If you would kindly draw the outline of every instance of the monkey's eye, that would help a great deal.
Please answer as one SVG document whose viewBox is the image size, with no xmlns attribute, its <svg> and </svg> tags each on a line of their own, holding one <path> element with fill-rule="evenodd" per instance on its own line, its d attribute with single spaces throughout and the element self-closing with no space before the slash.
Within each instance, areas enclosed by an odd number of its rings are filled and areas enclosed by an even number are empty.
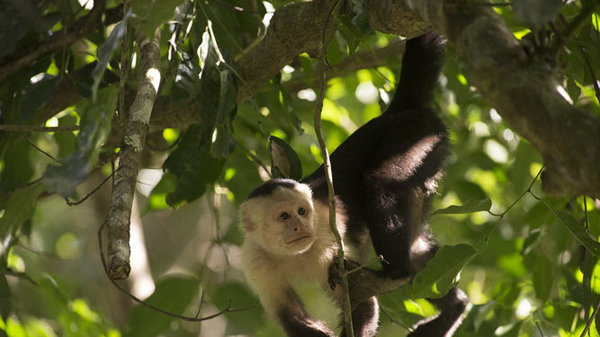
<svg viewBox="0 0 600 337">
<path fill-rule="evenodd" d="M 301 215 L 301 216 L 306 214 L 306 209 L 303 207 L 302 207 L 298 209 L 298 214 Z"/>
<path fill-rule="evenodd" d="M 288 213 L 286 212 L 282 212 L 281 214 L 280 212 L 279 219 L 280 220 L 286 220 L 290 217 Z"/>
</svg>

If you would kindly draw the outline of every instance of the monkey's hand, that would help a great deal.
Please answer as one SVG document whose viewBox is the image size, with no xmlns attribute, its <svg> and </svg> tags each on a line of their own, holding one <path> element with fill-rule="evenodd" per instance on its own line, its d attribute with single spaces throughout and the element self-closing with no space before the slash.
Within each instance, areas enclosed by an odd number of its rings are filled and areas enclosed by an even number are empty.
<svg viewBox="0 0 600 337">
<path fill-rule="evenodd" d="M 382 273 L 365 267 L 353 261 L 345 260 L 345 269 L 348 276 L 350 299 L 353 306 L 362 303 L 370 298 L 393 290 L 409 282 L 409 277 L 398 279 L 391 278 L 386 276 Z M 329 268 L 329 278 L 328 280 L 330 288 L 335 291 L 336 287 L 341 284 L 342 274 L 337 263 L 333 262 Z"/>
<path fill-rule="evenodd" d="M 329 266 L 329 273 L 328 282 L 331 290 L 335 290 L 338 285 L 342 285 L 342 273 L 336 260 Z M 344 260 L 344 268 L 346 273 L 350 274 L 349 270 L 350 271 L 355 270 L 362 268 L 361 265 L 353 261 L 348 260 Z M 349 281 L 350 283 L 350 276 Z"/>
</svg>

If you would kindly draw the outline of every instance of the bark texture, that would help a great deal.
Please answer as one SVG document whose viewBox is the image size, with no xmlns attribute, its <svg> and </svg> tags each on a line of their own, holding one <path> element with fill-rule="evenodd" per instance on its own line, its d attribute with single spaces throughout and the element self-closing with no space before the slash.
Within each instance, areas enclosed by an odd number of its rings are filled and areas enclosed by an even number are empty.
<svg viewBox="0 0 600 337">
<path fill-rule="evenodd" d="M 123 137 L 119 159 L 119 169 L 116 173 L 109 214 L 107 221 L 108 231 L 108 261 L 109 277 L 114 280 L 127 278 L 130 271 L 130 218 L 137 177 L 141 163 L 141 157 L 144 146 L 152 110 L 160 82 L 160 48 L 159 44 L 160 38 L 159 29 L 153 40 L 146 38 L 141 41 L 142 77 L 135 100 L 130 109 L 126 131 Z"/>
</svg>

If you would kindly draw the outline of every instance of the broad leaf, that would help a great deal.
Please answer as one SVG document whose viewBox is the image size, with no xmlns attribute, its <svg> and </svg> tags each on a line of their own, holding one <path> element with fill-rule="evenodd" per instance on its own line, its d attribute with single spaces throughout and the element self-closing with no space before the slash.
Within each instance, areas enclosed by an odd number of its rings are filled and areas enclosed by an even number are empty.
<svg viewBox="0 0 600 337">
<path fill-rule="evenodd" d="M 201 108 L 200 112 L 203 126 L 202 131 L 202 140 L 203 144 L 211 142 L 211 153 L 214 157 L 225 158 L 229 156 L 236 146 L 231 131 L 231 123 L 237 110 L 237 90 L 232 70 L 227 68 L 225 63 L 230 64 L 234 63 L 224 60 L 227 56 L 221 48 L 215 45 L 208 28 L 203 35 L 203 40 L 199 50 L 200 61 L 202 65 L 200 97 L 201 102 L 200 106 Z"/>
<path fill-rule="evenodd" d="M 21 116 L 24 120 L 32 120 L 32 118 L 36 116 L 37 111 L 41 106 L 52 98 L 59 79 L 58 77 L 53 77 L 46 74 L 43 79 L 38 82 L 26 85 L 24 88 L 23 95 L 20 100 Z"/>
<path fill-rule="evenodd" d="M 229 307 L 233 309 L 254 308 L 257 304 L 257 299 L 242 283 L 236 282 L 227 282 L 219 285 L 215 290 L 211 292 L 210 296 L 218 310 L 223 310 Z M 257 319 L 256 315 L 250 310 L 243 310 L 236 314 L 236 319 L 229 321 L 230 326 L 241 331 L 255 331 L 261 327 L 264 323 L 264 318 Z"/>
<path fill-rule="evenodd" d="M 434 298 L 442 296 L 450 289 L 456 285 L 458 281 L 457 277 L 466 264 L 474 258 L 480 252 L 474 247 L 467 244 L 460 244 L 453 246 L 445 246 L 441 247 L 434 257 L 427 263 L 426 267 L 415 276 L 412 285 L 412 293 L 414 298 Z"/>
<path fill-rule="evenodd" d="M 156 29 L 165 22 L 174 17 L 176 7 L 183 3 L 183 0 L 133 0 L 129 5 L 132 10 L 136 14 L 132 20 L 132 22 L 136 28 L 140 28 L 147 37 L 153 37 Z"/>
<path fill-rule="evenodd" d="M 78 150 L 68 157 L 65 164 L 61 166 L 49 166 L 44 173 L 43 178 L 44 183 L 47 187 L 48 191 L 57 193 L 64 197 L 72 196 L 75 192 L 76 187 L 84 181 L 97 161 L 101 147 L 109 133 L 111 128 L 111 122 L 115 112 L 117 97 L 117 89 L 113 87 L 108 87 L 99 91 L 99 101 L 95 104 L 89 104 L 89 101 L 83 104 L 80 110 L 84 111 L 80 126 L 80 130 L 77 138 L 78 144 Z"/>
<path fill-rule="evenodd" d="M 232 71 L 228 69 L 220 69 L 220 93 L 218 99 L 218 110 L 215 121 L 215 127 L 212 147 L 211 152 L 214 157 L 226 158 L 235 150 L 235 142 L 231 128 L 231 124 L 236 113 L 237 109 L 237 89 Z"/>
<path fill-rule="evenodd" d="M 99 46 L 98 45 L 97 54 L 98 62 L 92 72 L 92 76 L 94 81 L 92 87 L 92 102 L 96 102 L 99 85 L 112 56 L 113 52 L 119 48 L 122 40 L 126 32 L 126 27 L 127 21 L 132 12 L 130 9 L 120 22 L 115 27 L 108 38 Z"/>
<path fill-rule="evenodd" d="M 0 273 L 0 316 L 5 322 L 12 310 L 11 291 L 5 275 L 6 274 Z"/>
<path fill-rule="evenodd" d="M 178 177 L 174 192 L 167 194 L 167 202 L 170 206 L 175 207 L 185 201 L 191 202 L 204 194 L 209 184 L 214 183 L 220 175 L 225 160 L 213 157 L 210 152 L 208 146 L 201 146 L 201 131 L 202 125 L 194 124 L 187 129 L 177 149 L 173 151 L 162 166 Z"/>
<path fill-rule="evenodd" d="M 176 314 L 184 314 L 184 309 L 188 307 L 196 298 L 199 287 L 199 282 L 191 277 L 177 276 L 172 276 L 162 280 L 156 284 L 156 291 L 145 301 L 148 303 L 163 310 Z M 123 336 L 128 337 L 138 336 L 142 337 L 151 336 L 158 336 L 168 329 L 172 322 L 179 319 L 166 315 L 141 305 L 139 305 L 134 310 L 125 325 Z"/>
<path fill-rule="evenodd" d="M 547 257 L 540 253 L 536 260 L 535 270 L 533 272 L 533 282 L 535 291 L 538 298 L 545 301 L 549 298 L 550 292 L 552 288 L 554 280 L 553 265 L 551 261 Z"/>
<path fill-rule="evenodd" d="M 480 200 L 470 200 L 466 202 L 462 205 L 453 205 L 446 208 L 434 211 L 431 215 L 446 214 L 458 214 L 471 213 L 483 211 L 489 211 L 492 205 L 492 201 L 488 198 Z"/>
<path fill-rule="evenodd" d="M 6 146 L 2 153 L 3 159 L 3 166 L 0 172 L 0 200 L 6 197 L 11 190 L 19 186 L 25 185 L 33 177 L 34 171 L 30 153 L 35 150 L 31 147 L 21 135 L 13 134 L 6 137 Z"/>
<path fill-rule="evenodd" d="M 571 214 L 563 211 L 552 212 L 558 217 L 560 221 L 583 246 L 592 254 L 597 255 L 600 253 L 600 243 L 592 238 L 585 230 L 574 218 Z"/>
<path fill-rule="evenodd" d="M 4 214 L 0 220 L 0 242 L 4 242 L 4 240 L 8 235 L 16 233 L 21 227 L 25 221 L 29 220 L 32 216 L 39 196 L 44 190 L 44 185 L 39 183 L 24 188 L 18 189 L 13 193 L 8 201 Z M 0 251 L 0 255 L 2 255 L 3 251 Z"/>
<path fill-rule="evenodd" d="M 296 180 L 300 180 L 302 177 L 302 172 L 301 161 L 297 154 L 288 144 L 278 137 L 273 136 L 269 136 L 269 145 L 268 147 L 271 158 L 271 174 L 273 178 L 288 178 Z"/>
<path fill-rule="evenodd" d="M 526 255 L 530 253 L 532 249 L 538 246 L 540 242 L 541 233 L 542 233 L 540 229 L 533 229 L 525 239 L 521 252 L 522 255 Z"/>
</svg>

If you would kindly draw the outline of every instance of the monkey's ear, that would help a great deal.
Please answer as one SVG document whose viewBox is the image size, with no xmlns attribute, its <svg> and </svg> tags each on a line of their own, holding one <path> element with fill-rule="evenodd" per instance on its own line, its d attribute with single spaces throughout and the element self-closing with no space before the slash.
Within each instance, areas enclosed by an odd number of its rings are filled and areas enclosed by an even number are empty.
<svg viewBox="0 0 600 337">
<path fill-rule="evenodd" d="M 251 232 L 257 229 L 258 226 L 254 220 L 252 214 L 258 212 L 258 210 L 256 209 L 251 209 L 253 208 L 251 204 L 248 202 L 246 202 L 241 205 L 240 210 L 241 223 L 243 228 L 248 232 Z"/>
</svg>

